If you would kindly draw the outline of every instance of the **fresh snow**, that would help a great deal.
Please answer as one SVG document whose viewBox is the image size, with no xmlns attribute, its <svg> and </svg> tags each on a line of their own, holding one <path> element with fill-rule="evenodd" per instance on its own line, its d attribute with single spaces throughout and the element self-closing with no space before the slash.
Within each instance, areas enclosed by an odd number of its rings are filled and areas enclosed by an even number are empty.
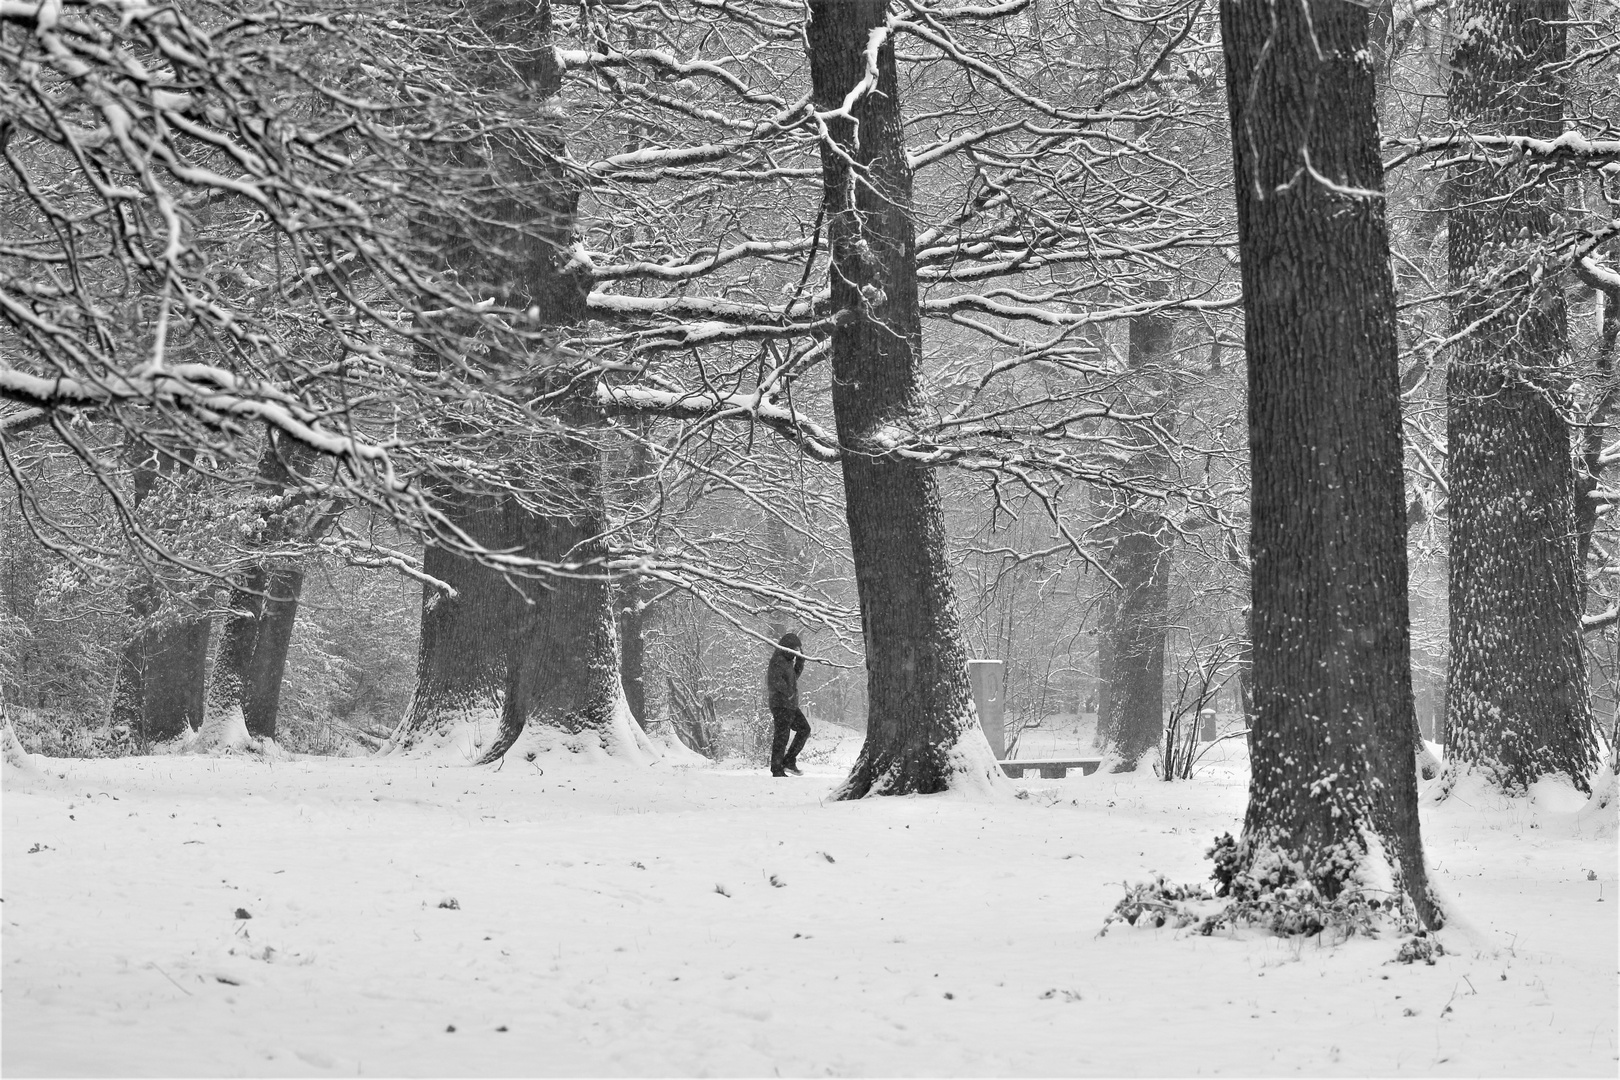
<svg viewBox="0 0 1620 1080">
<path fill-rule="evenodd" d="M 859 735 L 821 723 L 795 780 L 670 752 L 651 765 L 537 747 L 536 759 L 473 769 L 394 759 L 274 759 L 238 753 L 87 760 L 43 760 L 7 743 L 3 795 L 0 1069 L 7 1075 L 1195 1075 L 1615 1075 L 1617 1057 L 1616 800 L 1599 809 L 1556 781 L 1510 801 L 1465 776 L 1442 804 L 1425 799 L 1422 827 L 1435 885 L 1455 914 L 1438 964 L 1398 965 L 1395 936 L 1340 943 L 1125 927 L 1098 934 L 1125 881 L 1205 879 L 1210 840 L 1241 825 L 1246 781 L 1239 741 L 1223 745 L 1193 781 L 1165 784 L 1148 773 L 1010 781 L 1026 798 L 969 794 L 824 802 L 854 758 Z"/>
</svg>

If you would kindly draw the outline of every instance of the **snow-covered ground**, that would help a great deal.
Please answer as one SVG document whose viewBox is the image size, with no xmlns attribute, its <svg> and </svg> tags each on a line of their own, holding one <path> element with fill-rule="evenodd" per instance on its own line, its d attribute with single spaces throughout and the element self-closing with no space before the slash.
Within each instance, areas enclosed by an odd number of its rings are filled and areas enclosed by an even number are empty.
<svg viewBox="0 0 1620 1080">
<path fill-rule="evenodd" d="M 1231 1074 L 1616 1075 L 1617 1065 L 1617 862 L 1613 812 L 1581 816 L 1574 792 L 1545 784 L 1533 798 L 1505 803 L 1474 788 L 1422 817 L 1434 879 L 1457 913 L 1435 966 L 1393 964 L 1396 939 L 1322 942 L 1100 926 L 1127 882 L 1161 870 L 1175 880 L 1204 880 L 1208 842 L 1241 824 L 1245 777 L 1229 761 L 1181 784 L 1103 774 L 1012 782 L 1028 799 L 910 798 L 824 803 L 860 738 L 823 725 L 805 777 L 781 781 L 741 767 L 586 762 L 560 754 L 495 770 L 341 758 L 272 762 L 245 755 L 50 761 L 42 779 L 7 768 L 3 801 L 3 1023 L 0 1064 L 7 1076 L 40 1075 L 1156 1075 Z"/>
</svg>

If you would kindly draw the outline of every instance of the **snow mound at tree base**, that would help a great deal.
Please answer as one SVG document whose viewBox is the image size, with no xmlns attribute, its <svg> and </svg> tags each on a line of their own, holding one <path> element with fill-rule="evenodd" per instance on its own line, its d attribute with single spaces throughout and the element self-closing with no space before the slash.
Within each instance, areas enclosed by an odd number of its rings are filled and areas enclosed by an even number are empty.
<svg viewBox="0 0 1620 1080">
<path fill-rule="evenodd" d="M 7 716 L 0 723 L 0 738 L 3 742 L 3 764 L 0 769 L 6 788 L 24 787 L 49 779 L 41 758 L 26 751 L 17 736 Z"/>
<path fill-rule="evenodd" d="M 1581 791 L 1564 775 L 1546 775 L 1519 793 L 1505 791 L 1483 770 L 1448 770 L 1442 778 L 1425 787 L 1424 798 L 1436 813 L 1456 822 L 1473 820 L 1483 827 L 1537 830 L 1545 834 L 1582 837 L 1615 835 L 1620 803 L 1616 796 L 1614 774 L 1605 768 L 1592 778 L 1590 794 Z"/>
<path fill-rule="evenodd" d="M 241 753 L 250 753 L 275 761 L 288 760 L 287 755 L 278 747 L 273 738 L 254 738 L 247 730 L 241 707 L 233 707 L 208 717 L 197 731 L 182 739 L 175 748 L 176 753 L 219 755 Z"/>
<path fill-rule="evenodd" d="M 1589 835 L 1599 838 L 1613 838 L 1620 834 L 1620 780 L 1612 769 L 1604 769 L 1593 782 L 1591 796 L 1576 814 L 1577 824 L 1590 831 Z"/>
<path fill-rule="evenodd" d="M 645 736 L 649 742 L 658 752 L 660 761 L 665 764 L 682 767 L 702 767 L 713 766 L 714 762 L 686 745 L 667 722 L 654 722 L 650 729 L 644 729 Z"/>
<path fill-rule="evenodd" d="M 567 760 L 605 764 L 612 763 L 643 766 L 663 758 L 662 750 L 648 738 L 634 718 L 621 691 L 606 722 L 597 727 L 586 727 L 574 732 L 531 721 L 504 756 L 504 760 L 544 764 L 548 761 Z"/>
<path fill-rule="evenodd" d="M 373 756 L 406 758 L 435 764 L 464 766 L 481 762 L 499 738 L 502 727 L 502 707 L 497 703 L 442 710 L 436 715 L 431 729 L 410 728 L 414 707 L 407 705 L 406 714 L 392 736 L 379 747 Z"/>
</svg>

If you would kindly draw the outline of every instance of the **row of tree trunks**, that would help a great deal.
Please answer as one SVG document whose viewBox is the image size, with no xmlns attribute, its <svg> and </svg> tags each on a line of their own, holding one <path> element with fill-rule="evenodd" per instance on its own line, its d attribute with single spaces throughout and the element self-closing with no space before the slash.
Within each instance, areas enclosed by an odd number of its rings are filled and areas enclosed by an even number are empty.
<svg viewBox="0 0 1620 1080">
<path fill-rule="evenodd" d="M 1534 179 L 1526 166 L 1480 162 L 1457 164 L 1448 182 L 1449 277 L 1455 295 L 1453 324 L 1457 337 L 1448 369 L 1448 463 L 1450 538 L 1450 663 L 1445 734 L 1449 776 L 1477 769 L 1508 790 L 1521 790 L 1544 774 L 1563 773 L 1584 790 L 1596 762 L 1596 742 L 1581 641 L 1582 591 L 1577 555 L 1571 432 L 1564 274 L 1539 272 L 1538 244 L 1551 235 L 1562 207 L 1559 185 Z M 1461 30 L 1451 60 L 1450 110 L 1453 121 L 1472 135 L 1510 134 L 1552 139 L 1563 133 L 1564 93 L 1558 68 L 1566 58 L 1567 0 L 1461 0 L 1451 18 Z"/>
<path fill-rule="evenodd" d="M 886 0 L 810 0 L 807 32 L 813 99 L 823 125 L 820 146 L 834 308 L 844 313 L 832 336 L 833 410 L 842 446 L 842 475 L 865 645 L 869 704 L 867 736 L 851 774 L 837 790 L 837 797 L 937 792 L 963 783 L 996 783 L 1000 774 L 975 719 L 954 593 L 937 479 L 931 471 L 889 452 L 909 436 L 917 407 L 922 338 L 916 275 L 911 172 L 906 158 L 893 36 L 886 28 Z"/>
<path fill-rule="evenodd" d="M 1418 824 L 1407 603 L 1406 539 L 1396 327 L 1366 8 L 1337 0 L 1222 0 L 1221 21 L 1234 154 L 1249 386 L 1254 727 L 1250 741 L 1253 773 L 1237 868 L 1262 880 L 1280 856 L 1330 899 L 1346 885 L 1349 869 L 1371 859 L 1384 860 L 1412 914 L 1430 925 L 1439 919 L 1427 889 Z"/>
<path fill-rule="evenodd" d="M 239 709 L 250 738 L 275 738 L 281 688 L 305 573 L 305 559 L 295 555 L 258 560 L 237 578 L 230 594 L 230 612 L 225 619 L 204 705 L 207 717 L 225 720 Z M 328 507 L 310 516 L 306 499 L 295 495 L 265 518 L 261 542 L 267 547 L 318 537 L 336 518 L 336 508 Z M 314 453 L 272 435 L 268 437 L 259 466 L 259 490 L 276 499 L 284 496 L 295 479 L 294 470 L 310 466 Z"/>
</svg>

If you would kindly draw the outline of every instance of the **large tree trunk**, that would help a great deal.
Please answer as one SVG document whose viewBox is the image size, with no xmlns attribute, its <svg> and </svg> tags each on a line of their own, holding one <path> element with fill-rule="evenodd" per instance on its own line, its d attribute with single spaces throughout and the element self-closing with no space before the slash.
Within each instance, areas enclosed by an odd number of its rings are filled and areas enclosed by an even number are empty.
<svg viewBox="0 0 1620 1080">
<path fill-rule="evenodd" d="M 644 606 L 649 589 L 638 578 L 618 586 L 616 600 L 618 607 L 618 629 L 620 644 L 620 675 L 627 706 L 635 720 L 645 729 L 648 722 L 647 708 L 646 653 L 645 639 L 647 612 Z"/>
<path fill-rule="evenodd" d="M 385 748 L 400 753 L 435 751 L 471 762 L 484 760 L 498 744 L 503 751 L 517 735 L 504 730 L 508 642 L 518 599 L 517 585 L 479 564 L 434 546 L 424 550 L 423 570 L 455 590 L 454 595 L 424 586 L 416 686 L 402 722 Z M 447 513 L 472 540 L 489 549 L 510 550 L 518 547 L 509 501 L 497 495 L 457 495 Z"/>
<path fill-rule="evenodd" d="M 112 714 L 113 722 L 127 725 L 145 743 L 173 739 L 199 727 L 203 719 L 206 667 L 211 621 L 205 617 L 181 613 L 159 614 L 165 593 L 152 583 L 141 583 L 132 589 L 130 613 L 139 626 L 122 650 L 115 680 Z"/>
<path fill-rule="evenodd" d="M 1136 769 L 1142 757 L 1160 744 L 1164 734 L 1165 641 L 1169 617 L 1170 544 L 1173 534 L 1161 511 L 1141 496 L 1118 492 L 1113 499 L 1118 517 L 1112 530 L 1115 540 L 1108 568 L 1121 585 L 1115 597 L 1110 625 L 1112 667 L 1108 687 L 1110 702 L 1109 744 L 1118 755 L 1117 772 Z M 1162 312 L 1132 318 L 1129 331 L 1128 364 L 1140 382 L 1140 391 L 1165 403 L 1173 388 L 1164 366 L 1173 354 L 1174 322 Z M 1154 446 L 1140 456 L 1133 471 L 1163 480 L 1168 477 L 1169 463 L 1162 449 Z M 1169 290 L 1160 288 L 1155 294 L 1162 297 Z"/>
<path fill-rule="evenodd" d="M 165 590 L 152 578 L 143 578 L 131 586 L 128 603 L 133 629 L 121 652 L 115 675 L 111 712 L 112 723 L 126 725 L 142 746 L 182 736 L 201 725 L 204 715 L 205 680 L 211 620 L 184 608 L 164 612 Z M 134 467 L 134 506 L 139 509 L 155 489 L 165 468 L 152 457 Z"/>
<path fill-rule="evenodd" d="M 615 600 L 618 610 L 618 629 L 620 645 L 620 670 L 627 706 L 644 731 L 649 721 L 646 664 L 646 635 L 649 605 L 655 592 L 641 578 L 633 578 L 617 586 Z M 644 511 L 654 496 L 652 480 L 655 466 L 653 456 L 643 440 L 649 435 L 649 426 L 644 420 L 637 427 L 636 433 L 640 438 L 633 442 L 630 449 L 626 486 L 632 514 Z"/>
<path fill-rule="evenodd" d="M 1581 640 L 1582 591 L 1576 558 L 1572 448 L 1568 423 L 1567 326 L 1562 274 L 1541 275 L 1538 245 L 1553 232 L 1561 201 L 1556 183 L 1534 180 L 1525 166 L 1471 162 L 1456 166 L 1448 183 L 1450 284 L 1462 294 L 1453 304 L 1456 335 L 1448 372 L 1448 462 L 1450 542 L 1450 668 L 1447 699 L 1448 778 L 1477 769 L 1506 790 L 1520 790 L 1546 773 L 1564 773 L 1582 790 L 1598 761 Z M 1554 139 L 1562 133 L 1563 92 L 1555 66 L 1564 62 L 1568 0 L 1463 0 L 1452 18 L 1463 29 L 1452 57 L 1451 119 L 1473 134 L 1512 134 Z"/>
<path fill-rule="evenodd" d="M 648 746 L 628 706 L 622 686 L 612 584 L 601 577 L 606 518 L 600 449 L 581 436 L 554 439 L 548 470 L 575 502 L 566 513 L 523 516 L 529 551 L 546 560 L 564 565 L 569 573 L 525 590 L 528 602 L 517 610 L 508 653 L 507 729 L 523 731 L 517 747 L 524 754 L 561 749 L 621 754 Z"/>
<path fill-rule="evenodd" d="M 212 674 L 207 687 L 206 714 L 221 719 L 240 709 L 248 734 L 254 738 L 275 738 L 280 691 L 304 577 L 304 559 L 300 556 L 280 556 L 254 563 L 235 581 L 230 598 L 231 613 L 225 618 Z M 311 539 L 328 529 L 337 512 L 331 507 L 312 521 L 307 514 L 307 500 L 300 492 L 263 521 L 264 542 L 272 547 L 291 539 Z M 271 436 L 260 460 L 259 484 L 269 496 L 283 496 L 294 477 L 291 468 L 310 464 L 310 452 Z"/>
<path fill-rule="evenodd" d="M 1410 668 L 1401 431 L 1395 316 L 1365 8 L 1337 0 L 1222 0 L 1221 18 L 1233 141 L 1247 347 L 1252 473 L 1251 527 L 1254 719 L 1250 802 L 1227 888 L 1263 892 L 1279 865 L 1290 865 L 1326 899 L 1340 894 L 1362 861 L 1382 859 L 1377 875 L 1392 874 L 1402 910 L 1428 924 L 1437 922 L 1422 858 L 1410 730 L 1414 721 Z"/>
<path fill-rule="evenodd" d="M 564 433 L 524 452 L 543 459 L 538 470 L 553 483 L 544 512 L 505 493 L 465 493 L 452 501 L 454 522 L 490 550 L 510 550 L 571 568 L 569 575 L 541 580 L 511 579 L 472 561 L 430 549 L 424 568 L 457 589 L 457 598 L 425 592 L 417 688 L 410 708 L 385 752 L 436 752 L 452 759 L 484 763 L 502 757 L 522 739 L 524 754 L 564 745 L 571 750 L 598 748 L 617 754 L 651 750 L 624 702 L 612 588 L 600 577 L 606 516 L 599 450 L 587 437 Z M 574 227 L 580 188 L 558 163 L 519 159 L 497 147 L 491 151 L 490 172 L 500 180 L 480 217 L 500 226 L 466 225 L 448 258 L 462 280 L 518 310 L 532 310 L 545 325 L 562 326 L 582 317 L 586 281 L 563 259 Z M 508 70 L 521 78 L 521 91 L 537 106 L 554 97 L 560 86 L 548 0 L 536 4 L 483 0 L 472 11 L 480 27 L 508 51 L 501 66 L 485 73 L 495 86 Z M 560 425 L 578 432 L 593 426 L 598 418 L 542 357 L 507 357 L 514 369 L 525 366 L 533 397 L 551 396 Z"/>
<path fill-rule="evenodd" d="M 886 0 L 810 0 L 807 34 L 814 100 L 824 119 L 821 154 L 832 267 L 832 306 L 844 313 L 832 337 L 833 405 L 841 442 L 846 505 L 865 643 L 869 705 L 867 737 L 853 770 L 836 797 L 938 792 L 971 777 L 990 784 L 1000 775 L 974 717 L 936 478 L 930 470 L 893 455 L 893 447 L 906 439 L 916 409 L 921 347 L 910 173 L 904 151 L 893 38 L 885 34 Z M 875 33 L 883 36 L 871 54 L 877 67 L 867 85 L 869 47 Z"/>
</svg>

